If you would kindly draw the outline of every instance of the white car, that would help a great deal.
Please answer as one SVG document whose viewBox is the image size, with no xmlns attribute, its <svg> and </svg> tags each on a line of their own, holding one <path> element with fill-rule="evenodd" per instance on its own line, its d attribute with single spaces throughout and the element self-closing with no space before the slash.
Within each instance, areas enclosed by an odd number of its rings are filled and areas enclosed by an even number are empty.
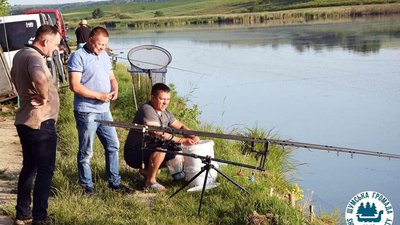
<svg viewBox="0 0 400 225">
<path fill-rule="evenodd" d="M 30 14 L 7 16 L 0 17 L 0 44 L 2 48 L 9 68 L 11 68 L 13 58 L 18 51 L 27 45 L 31 45 L 35 37 L 36 32 L 39 27 L 44 24 L 53 25 L 51 18 L 42 13 L 37 14 Z M 62 64 L 60 60 L 60 52 L 54 52 L 52 57 L 49 57 L 47 60 L 49 68 L 53 76 L 53 81 L 57 84 L 65 81 L 65 76 Z"/>
</svg>

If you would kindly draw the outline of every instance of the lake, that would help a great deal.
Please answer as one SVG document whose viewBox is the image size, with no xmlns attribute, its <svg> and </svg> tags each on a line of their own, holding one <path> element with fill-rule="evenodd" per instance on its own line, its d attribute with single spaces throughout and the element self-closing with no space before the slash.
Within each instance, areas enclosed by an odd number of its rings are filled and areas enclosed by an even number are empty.
<svg viewBox="0 0 400 225">
<path fill-rule="evenodd" d="M 182 29 L 173 31 L 141 32 L 111 32 L 110 47 L 122 57 L 126 57 L 127 52 L 134 47 L 148 44 L 161 46 L 171 52 L 172 60 L 167 75 L 167 83 L 174 83 L 179 94 L 188 98 L 191 104 L 197 104 L 202 112 L 201 117 L 203 121 L 226 129 L 259 127 L 270 130 L 280 138 L 303 142 L 330 145 L 400 154 L 400 16 L 363 19 L 346 22 L 276 26 L 239 27 L 233 28 L 227 27 L 203 29 Z M 350 199 L 359 192 L 373 190 L 384 194 L 391 202 L 396 212 L 400 210 L 400 195 L 397 191 L 400 187 L 400 160 L 344 154 L 307 149 L 295 149 L 293 159 L 301 165 L 291 177 L 305 190 L 307 199 L 321 211 L 331 211 L 337 208 L 342 214 Z M 130 64 L 125 60 L 119 59 L 119 62 Z"/>
</svg>

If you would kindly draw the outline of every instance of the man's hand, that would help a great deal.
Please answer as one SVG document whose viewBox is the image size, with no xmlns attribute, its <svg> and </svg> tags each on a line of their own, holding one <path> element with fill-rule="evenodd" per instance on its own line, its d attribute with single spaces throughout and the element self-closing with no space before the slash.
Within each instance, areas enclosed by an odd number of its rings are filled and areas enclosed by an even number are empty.
<svg viewBox="0 0 400 225">
<path fill-rule="evenodd" d="M 34 105 L 34 108 L 40 108 L 47 104 L 48 99 L 45 99 L 39 95 L 36 95 L 32 97 L 31 98 L 30 102 L 33 107 Z"/>
<path fill-rule="evenodd" d="M 193 137 L 188 138 L 183 138 L 182 143 L 182 144 L 187 146 L 191 145 L 195 145 L 196 144 L 200 141 L 199 137 L 195 136 Z"/>
<path fill-rule="evenodd" d="M 196 145 L 200 140 L 201 139 L 197 136 L 195 136 L 191 138 L 195 143 Z"/>
<path fill-rule="evenodd" d="M 112 96 L 111 100 L 116 100 L 118 97 L 118 92 L 117 91 L 113 91 L 109 93 L 113 95 Z"/>
<path fill-rule="evenodd" d="M 102 92 L 98 94 L 97 99 L 98 100 L 104 102 L 108 102 L 113 99 L 114 93 L 115 92 L 105 93 L 106 92 Z"/>
</svg>

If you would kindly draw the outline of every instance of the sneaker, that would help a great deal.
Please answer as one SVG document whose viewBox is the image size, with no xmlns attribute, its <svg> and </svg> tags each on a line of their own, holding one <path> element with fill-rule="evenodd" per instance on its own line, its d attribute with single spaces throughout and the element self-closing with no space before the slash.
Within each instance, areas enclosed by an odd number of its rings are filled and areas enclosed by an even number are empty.
<svg viewBox="0 0 400 225">
<path fill-rule="evenodd" d="M 41 220 L 34 220 L 32 221 L 32 225 L 48 225 L 52 224 L 50 219 L 51 218 L 47 217 Z"/>
<path fill-rule="evenodd" d="M 95 194 L 94 193 L 94 187 L 84 187 L 83 192 L 84 190 L 84 194 L 89 195 Z"/>
<path fill-rule="evenodd" d="M 15 225 L 28 225 L 32 224 L 32 218 L 27 218 L 25 219 L 15 219 L 14 224 Z"/>
<path fill-rule="evenodd" d="M 173 181 L 176 182 L 180 181 L 181 180 L 185 179 L 185 175 L 186 176 L 184 171 L 182 171 L 177 173 L 176 173 L 172 175 Z"/>
<path fill-rule="evenodd" d="M 144 189 L 145 192 L 161 192 L 166 190 L 166 188 L 162 185 L 160 183 L 156 182 L 156 183 L 150 185 L 146 185 Z"/>
<path fill-rule="evenodd" d="M 114 191 L 124 194 L 128 194 L 136 192 L 134 190 L 122 184 L 121 184 L 117 186 L 111 185 L 109 185 L 109 188 Z"/>
</svg>

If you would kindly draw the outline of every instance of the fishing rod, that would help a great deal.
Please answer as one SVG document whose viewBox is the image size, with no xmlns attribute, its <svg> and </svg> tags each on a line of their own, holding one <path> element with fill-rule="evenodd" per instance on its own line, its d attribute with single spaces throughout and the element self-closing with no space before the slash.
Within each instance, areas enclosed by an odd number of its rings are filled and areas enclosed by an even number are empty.
<svg viewBox="0 0 400 225">
<path fill-rule="evenodd" d="M 250 166 L 251 168 L 264 171 L 269 148 L 269 142 L 266 142 L 261 139 L 257 138 L 256 139 L 252 138 L 248 138 L 243 136 L 239 136 L 223 134 L 212 133 L 189 130 L 177 129 L 166 127 L 154 126 L 150 126 L 125 122 L 119 122 L 100 120 L 96 120 L 94 121 L 108 126 L 124 128 L 136 130 L 137 132 L 141 132 L 143 135 L 147 135 L 152 132 L 158 132 L 169 133 L 173 135 L 177 134 L 184 135 L 190 135 L 219 138 L 237 140 L 246 141 L 250 141 L 255 142 L 264 143 L 264 150 L 258 150 L 258 151 L 253 148 L 249 151 L 256 154 L 255 157 L 259 162 L 259 166 Z M 234 164 L 233 162 L 229 164 Z"/>
<path fill-rule="evenodd" d="M 209 74 L 198 72 L 190 70 L 180 68 L 171 66 L 168 66 L 168 68 L 177 70 L 190 73 L 206 76 L 210 75 Z M 151 65 L 158 66 L 162 67 L 163 65 L 146 61 L 139 60 L 133 59 L 135 60 L 130 60 L 132 61 L 141 63 L 145 63 Z M 115 58 L 122 59 L 124 60 L 128 60 L 129 62 L 129 59 L 125 57 L 115 56 L 113 57 Z"/>
<path fill-rule="evenodd" d="M 264 143 L 266 148 L 262 151 L 258 151 L 252 150 L 262 157 L 261 164 L 260 166 L 264 166 L 265 162 L 263 162 L 267 156 L 269 144 L 302 148 L 313 149 L 324 151 L 333 151 L 339 153 L 350 153 L 353 157 L 353 154 L 366 155 L 370 156 L 400 159 L 400 155 L 398 154 L 388 153 L 376 151 L 363 150 L 350 148 L 340 147 L 333 146 L 298 142 L 286 140 L 271 139 L 267 138 L 252 137 L 248 137 L 240 135 L 226 134 L 207 132 L 202 131 L 177 129 L 168 127 L 148 126 L 137 124 L 130 123 L 126 122 L 117 122 L 101 120 L 97 120 L 95 121 L 105 125 L 123 128 L 134 129 L 139 131 L 145 129 L 150 132 L 164 132 L 172 134 L 187 135 L 192 135 L 206 137 L 226 139 L 248 142 L 252 142 L 251 147 L 254 148 L 254 143 Z"/>
</svg>

